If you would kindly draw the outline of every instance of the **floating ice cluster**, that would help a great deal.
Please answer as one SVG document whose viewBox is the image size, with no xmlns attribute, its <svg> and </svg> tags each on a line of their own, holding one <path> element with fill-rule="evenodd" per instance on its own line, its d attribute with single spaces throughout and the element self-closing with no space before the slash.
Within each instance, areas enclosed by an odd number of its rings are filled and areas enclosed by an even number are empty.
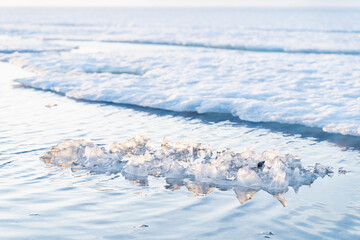
<svg viewBox="0 0 360 240">
<path fill-rule="evenodd" d="M 302 167 L 300 159 L 289 154 L 285 154 L 275 151 L 266 151 L 262 153 L 256 153 L 250 150 L 240 153 L 236 153 L 229 149 L 213 151 L 211 146 L 180 139 L 174 146 L 164 139 L 160 149 L 152 149 L 151 140 L 141 135 L 121 143 L 113 143 L 108 151 L 92 142 L 83 140 L 65 141 L 55 146 L 41 158 L 46 163 L 65 167 L 69 167 L 73 170 L 86 170 L 92 173 L 122 173 L 127 179 L 134 180 L 146 185 L 148 176 L 163 177 L 172 189 L 177 189 L 184 185 L 191 191 L 198 195 L 210 193 L 215 187 L 223 190 L 234 189 L 239 202 L 244 203 L 253 197 L 256 192 L 263 190 L 273 195 L 286 207 L 285 193 L 290 186 L 297 192 L 301 186 L 312 184 L 317 178 L 333 174 L 333 169 L 317 163 L 314 168 L 306 168 Z"/>
<path fill-rule="evenodd" d="M 94 43 L 88 47 L 90 52 L 83 50 L 59 53 L 25 54 L 14 54 L 5 56 L 0 59 L 38 73 L 36 76 L 14 80 L 24 85 L 57 92 L 72 98 L 128 104 L 177 111 L 189 111 L 201 113 L 211 112 L 232 114 L 243 120 L 255 122 L 276 122 L 294 124 L 301 124 L 312 127 L 318 127 L 327 132 L 356 135 L 360 135 L 360 69 L 355 67 L 360 64 L 359 56 L 339 55 L 308 55 L 272 53 L 271 54 L 184 47 L 140 45 L 115 43 Z"/>
<path fill-rule="evenodd" d="M 234 10 L 204 9 L 200 10 L 158 9 L 151 11 L 144 11 L 140 9 L 126 9 L 119 14 L 119 9 L 109 9 L 95 13 L 90 9 L 78 14 L 77 10 L 38 9 L 36 14 L 31 10 L 22 10 L 21 18 L 10 9 L 0 9 L 0 60 L 13 63 L 39 74 L 38 76 L 15 80 L 26 86 L 58 92 L 72 98 L 128 104 L 176 111 L 211 112 L 232 114 L 243 120 L 255 122 L 276 122 L 303 125 L 322 128 L 326 132 L 346 134 L 360 136 L 360 28 L 358 11 L 336 11 L 336 22 L 330 16 L 334 11 L 316 12 L 318 18 L 314 21 L 313 11 L 303 11 L 304 17 L 298 18 L 297 12 L 277 10 L 275 14 L 259 9 Z M 80 47 L 73 51 L 66 52 L 73 47 Z"/>
</svg>

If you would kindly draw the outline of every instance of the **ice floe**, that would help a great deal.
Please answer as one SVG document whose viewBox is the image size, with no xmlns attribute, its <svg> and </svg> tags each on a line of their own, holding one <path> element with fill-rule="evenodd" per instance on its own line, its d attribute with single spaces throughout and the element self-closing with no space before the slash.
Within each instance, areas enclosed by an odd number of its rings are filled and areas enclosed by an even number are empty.
<svg viewBox="0 0 360 240">
<path fill-rule="evenodd" d="M 40 74 L 29 78 L 15 79 L 23 85 L 62 93 L 69 97 L 80 99 L 128 104 L 177 111 L 191 111 L 201 113 L 214 112 L 231 114 L 243 120 L 258 122 L 276 122 L 294 124 L 301 124 L 312 127 L 318 127 L 328 132 L 360 136 L 360 70 L 354 66 L 360 65 L 360 58 L 356 56 L 334 55 L 310 55 L 306 57 L 296 54 L 276 54 L 250 53 L 194 48 L 180 48 L 172 46 L 156 46 L 121 44 L 102 44 L 89 47 L 97 49 L 102 46 L 108 50 L 84 52 L 79 51 L 35 54 L 15 54 L 3 56 L 1 60 L 13 63 Z"/>
<path fill-rule="evenodd" d="M 273 150 L 257 153 L 249 149 L 240 153 L 236 153 L 229 149 L 214 151 L 210 146 L 182 139 L 172 146 L 165 138 L 160 148 L 154 149 L 149 138 L 142 136 L 138 136 L 120 143 L 113 143 L 108 150 L 90 141 L 80 140 L 70 140 L 60 143 L 40 158 L 46 163 L 64 167 L 70 167 L 73 171 L 85 170 L 95 174 L 101 173 L 114 174 L 122 173 L 127 179 L 147 184 L 148 176 L 160 177 L 165 178 L 168 188 L 175 190 L 185 185 L 188 189 L 196 195 L 202 195 L 210 193 L 216 188 L 228 190 L 233 189 L 240 203 L 244 203 L 253 197 L 256 192 L 263 190 L 276 197 L 286 207 L 284 195 L 291 186 L 297 192 L 302 185 L 311 185 L 318 177 L 332 176 L 334 170 L 330 167 L 316 163 L 315 167 L 304 168 L 299 158 Z"/>
</svg>

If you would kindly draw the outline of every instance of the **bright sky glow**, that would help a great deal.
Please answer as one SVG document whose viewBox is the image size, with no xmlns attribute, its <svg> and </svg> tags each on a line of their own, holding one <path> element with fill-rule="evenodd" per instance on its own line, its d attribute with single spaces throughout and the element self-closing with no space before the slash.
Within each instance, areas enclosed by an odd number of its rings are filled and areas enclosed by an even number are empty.
<svg viewBox="0 0 360 240">
<path fill-rule="evenodd" d="M 86 7 L 104 7 L 119 6 L 142 7 L 198 7 L 207 6 L 211 7 L 224 6 L 242 6 L 246 7 L 253 6 L 262 6 L 285 7 L 292 7 L 313 6 L 317 7 L 321 6 L 330 7 L 346 7 L 355 6 L 360 7 L 360 1 L 356 0 L 282 0 L 207 0 L 60 0 L 0 0 L 0 7 L 24 7 L 28 6 L 37 7 L 41 6 L 46 7 L 58 7 L 56 6 L 69 7 L 81 6 Z"/>
</svg>

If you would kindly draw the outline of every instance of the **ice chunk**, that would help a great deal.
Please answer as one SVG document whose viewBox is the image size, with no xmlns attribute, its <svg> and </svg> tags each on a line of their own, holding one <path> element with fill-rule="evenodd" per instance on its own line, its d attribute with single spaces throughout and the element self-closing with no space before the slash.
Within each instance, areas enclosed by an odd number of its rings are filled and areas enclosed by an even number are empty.
<svg viewBox="0 0 360 240">
<path fill-rule="evenodd" d="M 246 167 L 240 168 L 237 173 L 237 184 L 240 186 L 247 188 L 256 189 L 261 188 L 262 182 L 261 180 L 254 170 L 249 169 L 249 168 L 247 165 Z"/>
<path fill-rule="evenodd" d="M 327 175 L 331 176 L 334 172 L 332 167 L 325 166 L 319 163 L 316 163 L 315 166 L 314 172 L 321 176 L 322 177 L 326 176 Z"/>
<path fill-rule="evenodd" d="M 339 174 L 347 174 L 348 171 L 343 167 L 340 167 L 338 171 Z"/>
<path fill-rule="evenodd" d="M 240 203 L 244 203 L 251 199 L 257 191 L 263 190 L 277 198 L 283 206 L 287 205 L 284 195 L 290 186 L 297 192 L 302 185 L 309 185 L 319 177 L 330 176 L 334 173 L 332 168 L 317 163 L 314 168 L 303 168 L 300 159 L 289 154 L 284 154 L 277 151 L 269 150 L 262 153 L 256 153 L 249 149 L 241 153 L 236 153 L 230 149 L 213 151 L 210 146 L 188 140 L 180 140 L 173 146 L 165 138 L 159 149 L 153 149 L 149 138 L 142 136 L 137 136 L 120 143 L 112 143 L 109 151 L 92 142 L 83 140 L 65 141 L 55 146 L 40 158 L 46 163 L 66 167 L 70 167 L 74 170 L 82 169 L 95 173 L 122 173 L 125 177 L 137 184 L 148 185 L 148 176 L 163 177 L 169 185 L 168 188 L 175 190 L 184 185 L 196 195 L 205 195 L 217 188 L 224 190 L 234 189 Z"/>
</svg>

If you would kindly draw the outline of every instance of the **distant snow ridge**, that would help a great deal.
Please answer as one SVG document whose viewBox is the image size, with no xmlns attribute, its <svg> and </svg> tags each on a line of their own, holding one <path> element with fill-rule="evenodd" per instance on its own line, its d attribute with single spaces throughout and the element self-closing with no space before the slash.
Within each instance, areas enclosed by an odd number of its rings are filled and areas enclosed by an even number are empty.
<svg viewBox="0 0 360 240">
<path fill-rule="evenodd" d="M 93 173 L 122 173 L 127 179 L 136 180 L 147 185 L 147 176 L 164 177 L 170 188 L 176 189 L 184 185 L 191 191 L 198 195 L 210 193 L 216 187 L 225 190 L 234 189 L 239 202 L 244 203 L 253 197 L 256 192 L 263 190 L 273 195 L 286 207 L 285 193 L 290 186 L 297 192 L 301 186 L 311 184 L 319 177 L 333 174 L 333 169 L 317 163 L 315 167 L 306 169 L 302 167 L 300 159 L 289 154 L 285 154 L 275 151 L 266 151 L 262 153 L 256 153 L 250 150 L 240 153 L 236 153 L 229 149 L 214 152 L 210 146 L 185 140 L 181 140 L 172 146 L 165 138 L 160 149 L 152 149 L 151 140 L 143 136 L 138 136 L 122 143 L 112 143 L 109 151 L 89 141 L 79 140 L 61 142 L 40 158 L 46 163 L 60 166 L 69 167 L 74 171 L 79 170 L 87 170 Z"/>
</svg>

